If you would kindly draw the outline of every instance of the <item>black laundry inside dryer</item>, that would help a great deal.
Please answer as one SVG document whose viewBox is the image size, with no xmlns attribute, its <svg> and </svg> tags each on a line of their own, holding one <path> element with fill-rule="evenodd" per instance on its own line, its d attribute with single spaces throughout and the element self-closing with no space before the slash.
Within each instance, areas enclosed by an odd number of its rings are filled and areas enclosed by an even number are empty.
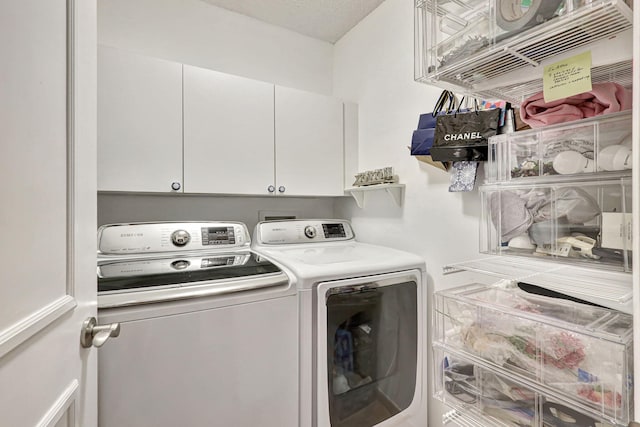
<svg viewBox="0 0 640 427">
<path fill-rule="evenodd" d="M 327 349 L 329 404 L 331 426 L 369 427 L 379 423 L 407 408 L 412 401 L 416 378 L 417 330 L 416 286 L 413 281 L 384 287 L 364 286 L 354 290 L 338 290 L 327 297 Z"/>
</svg>

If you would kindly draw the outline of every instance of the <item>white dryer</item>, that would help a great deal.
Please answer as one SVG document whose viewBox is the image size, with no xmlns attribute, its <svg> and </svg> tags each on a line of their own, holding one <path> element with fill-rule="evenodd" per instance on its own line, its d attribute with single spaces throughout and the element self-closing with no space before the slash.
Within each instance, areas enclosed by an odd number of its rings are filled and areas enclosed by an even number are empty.
<svg viewBox="0 0 640 427">
<path fill-rule="evenodd" d="M 390 248 L 357 242 L 350 223 L 344 220 L 295 220 L 262 222 L 255 227 L 252 248 L 259 254 L 280 266 L 298 287 L 299 317 L 300 427 L 352 427 L 426 425 L 427 395 L 423 393 L 426 358 L 424 351 L 427 341 L 426 296 L 426 270 L 424 260 L 416 255 Z"/>
</svg>

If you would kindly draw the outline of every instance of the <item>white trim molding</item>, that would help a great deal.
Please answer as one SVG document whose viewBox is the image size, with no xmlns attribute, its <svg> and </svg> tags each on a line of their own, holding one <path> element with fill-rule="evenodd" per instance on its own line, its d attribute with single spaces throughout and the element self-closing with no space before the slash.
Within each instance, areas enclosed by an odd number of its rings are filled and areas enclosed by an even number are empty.
<svg viewBox="0 0 640 427">
<path fill-rule="evenodd" d="M 634 348 L 636 359 L 640 353 L 640 275 L 638 268 L 640 261 L 640 241 L 637 230 L 640 225 L 640 150 L 634 148 L 632 154 L 633 158 L 632 179 L 632 199 L 633 237 L 632 250 L 633 280 Z M 639 147 L 640 141 L 640 15 L 640 9 L 637 2 L 633 11 L 633 93 L 632 146 Z M 637 363 L 634 378 L 634 419 L 636 423 L 640 422 L 640 370 Z"/>
<path fill-rule="evenodd" d="M 77 56 L 76 58 L 77 43 L 76 30 L 77 22 L 76 15 L 77 11 L 75 0 L 67 0 L 67 98 L 66 124 L 67 128 L 67 285 L 67 294 L 75 297 L 75 206 L 76 188 L 75 161 L 76 155 L 75 151 L 76 145 L 76 78 Z"/>
<path fill-rule="evenodd" d="M 20 345 L 68 312 L 74 309 L 77 305 L 76 299 L 68 295 L 65 295 L 36 311 L 5 329 L 0 331 L 0 358 L 8 353 Z"/>
<path fill-rule="evenodd" d="M 78 389 L 79 383 L 77 379 L 74 379 L 42 418 L 36 425 L 36 427 L 54 427 L 66 412 L 69 416 L 69 426 L 74 426 L 76 417 L 74 404 L 77 399 Z"/>
</svg>

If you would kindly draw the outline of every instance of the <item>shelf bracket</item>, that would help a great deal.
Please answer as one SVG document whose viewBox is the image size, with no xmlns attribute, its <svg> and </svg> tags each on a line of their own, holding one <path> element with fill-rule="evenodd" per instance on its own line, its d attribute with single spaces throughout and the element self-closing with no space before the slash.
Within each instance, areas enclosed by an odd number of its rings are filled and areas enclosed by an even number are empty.
<svg viewBox="0 0 640 427">
<path fill-rule="evenodd" d="M 503 50 L 511 55 L 520 59 L 534 66 L 535 67 L 539 67 L 540 63 L 531 59 L 508 47 L 504 47 L 504 49 Z"/>
<path fill-rule="evenodd" d="M 358 208 L 364 208 L 365 204 L 365 194 L 363 190 L 363 192 L 351 191 L 351 194 L 355 201 Z"/>
<path fill-rule="evenodd" d="M 359 208 L 364 208 L 366 203 L 366 193 L 370 191 L 377 191 L 384 190 L 392 199 L 398 207 L 401 207 L 404 201 L 404 196 L 405 184 L 380 184 L 371 186 L 355 187 L 344 190 L 351 195 Z"/>
<path fill-rule="evenodd" d="M 401 207 L 403 203 L 404 195 L 404 187 L 387 187 L 389 188 L 385 188 L 386 193 L 390 195 L 398 207 Z"/>
</svg>

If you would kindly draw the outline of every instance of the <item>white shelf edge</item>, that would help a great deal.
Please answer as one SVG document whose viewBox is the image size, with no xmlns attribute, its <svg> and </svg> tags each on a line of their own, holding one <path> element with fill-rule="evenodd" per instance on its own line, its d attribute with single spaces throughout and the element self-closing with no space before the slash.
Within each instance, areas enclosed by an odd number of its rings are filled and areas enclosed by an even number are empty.
<svg viewBox="0 0 640 427">
<path fill-rule="evenodd" d="M 632 299 L 633 290 L 631 273 L 601 268 L 592 268 L 529 258 L 503 255 L 490 255 L 485 258 L 456 263 L 451 263 L 443 267 L 443 274 L 450 274 L 462 271 L 468 271 L 510 280 L 522 281 L 623 312 L 633 314 Z"/>
<path fill-rule="evenodd" d="M 393 200 L 398 207 L 401 207 L 404 201 L 405 184 L 378 184 L 376 185 L 357 187 L 346 188 L 344 192 L 350 194 L 354 199 L 358 208 L 364 208 L 366 204 L 366 193 L 372 191 L 380 191 L 384 190 Z"/>
</svg>

